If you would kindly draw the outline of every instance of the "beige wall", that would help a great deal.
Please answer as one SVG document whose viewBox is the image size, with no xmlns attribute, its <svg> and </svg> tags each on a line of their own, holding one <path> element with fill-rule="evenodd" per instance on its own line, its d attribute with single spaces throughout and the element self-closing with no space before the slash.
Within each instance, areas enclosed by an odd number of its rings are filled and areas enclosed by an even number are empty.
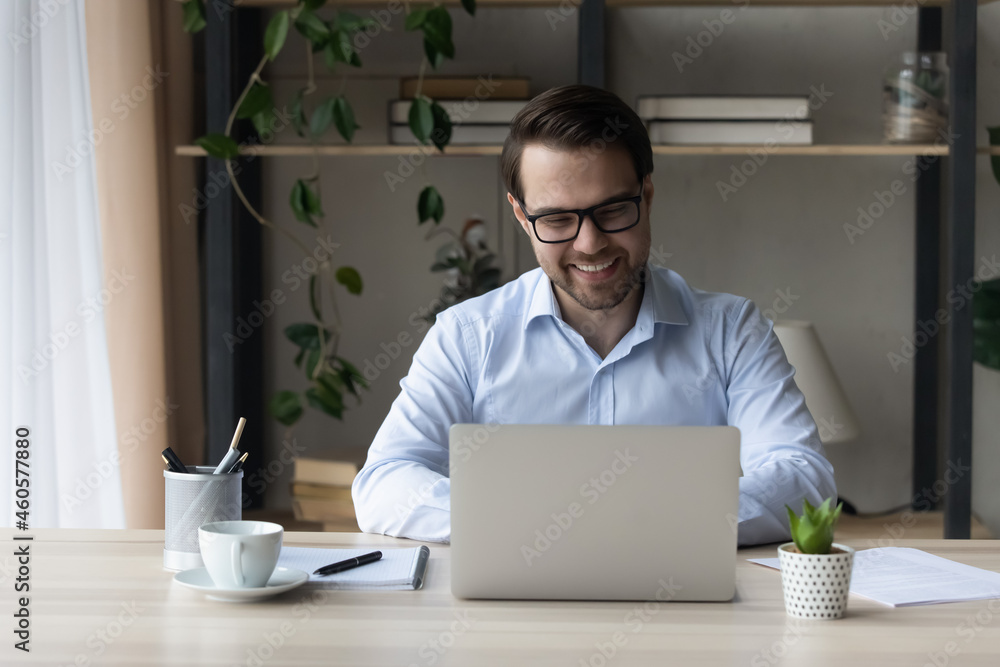
<svg viewBox="0 0 1000 667">
<path fill-rule="evenodd" d="M 813 320 L 856 410 L 864 434 L 856 442 L 829 448 L 841 493 L 866 512 L 904 505 L 910 497 L 912 367 L 893 369 L 886 358 L 910 331 L 913 314 L 913 184 L 901 171 L 907 157 L 772 157 L 726 202 L 716 188 L 745 157 L 657 157 L 654 177 L 658 194 L 653 213 L 653 247 L 671 255 L 667 263 L 696 287 L 745 295 L 767 308 L 783 290 L 797 296 L 785 317 Z M 812 86 L 833 93 L 814 114 L 816 143 L 880 142 L 881 68 L 915 42 L 915 19 L 883 38 L 876 23 L 889 9 L 733 10 L 735 19 L 680 73 L 671 55 L 720 14 L 721 9 L 634 9 L 609 11 L 608 87 L 631 103 L 640 94 L 807 94 Z M 344 296 L 341 301 L 347 323 L 343 352 L 359 365 L 376 356 L 402 332 L 417 333 L 408 317 L 435 297 L 438 283 L 428 271 L 436 244 L 422 241 L 423 229 L 416 226 L 415 201 L 426 175 L 420 170 L 393 194 L 384 183 L 384 171 L 398 168 L 398 158 L 325 159 L 323 194 L 336 239 L 367 282 L 362 298 Z M 480 10 L 475 20 L 455 13 L 458 62 L 447 64 L 444 74 L 530 75 L 534 93 L 575 80 L 576 16 L 551 27 L 545 10 Z M 499 183 L 496 158 L 432 159 L 426 173 L 446 198 L 446 223 L 458 226 L 466 214 L 479 213 L 502 226 L 508 274 L 535 266 L 528 244 L 514 245 L 515 229 Z M 361 54 L 367 79 L 351 79 L 347 88 L 363 127 L 356 141 L 384 141 L 385 101 L 394 96 L 396 77 L 413 74 L 419 41 L 396 22 L 393 33 L 381 35 Z M 311 414 L 296 431 L 299 442 L 311 451 L 327 449 L 362 458 L 409 365 L 412 346 L 378 377 L 362 406 L 349 412 L 343 424 Z M 297 295 L 264 324 L 267 392 L 302 385 L 290 361 L 295 351 L 279 334 L 285 325 L 307 316 L 306 302 Z M 1000 57 L 1000 6 L 988 5 L 980 9 L 980 126 L 1000 123 L 1000 89 L 996 85 Z M 996 534 L 1000 534 L 1000 504 L 989 499 L 985 480 L 1000 474 L 995 429 L 976 428 L 976 504 Z M 268 212 L 295 226 L 285 203 L 293 178 L 310 170 L 310 161 L 284 158 L 264 162 L 264 195 Z M 1000 188 L 989 176 L 987 160 L 980 159 L 978 184 L 978 256 L 996 252 L 1000 239 L 994 222 Z M 842 228 L 896 179 L 905 179 L 906 193 L 863 235 L 850 244 Z M 280 278 L 297 260 L 286 243 L 265 235 L 265 289 L 291 290 Z M 295 90 L 305 72 L 298 49 L 285 51 L 270 72 L 280 90 Z M 977 372 L 977 417 L 1000 397 L 1000 383 L 990 371 Z M 287 505 L 287 473 L 268 492 L 271 506 Z M 267 421 L 272 455 L 280 448 L 281 429 Z"/>
</svg>

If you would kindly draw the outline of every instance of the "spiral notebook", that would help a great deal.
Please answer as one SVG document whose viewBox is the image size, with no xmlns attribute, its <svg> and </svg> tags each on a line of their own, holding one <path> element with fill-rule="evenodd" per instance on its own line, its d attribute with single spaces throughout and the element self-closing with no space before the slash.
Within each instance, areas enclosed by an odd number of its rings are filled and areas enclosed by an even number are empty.
<svg viewBox="0 0 1000 667">
<path fill-rule="evenodd" d="M 375 551 L 373 548 L 351 549 L 334 549 L 295 547 L 282 547 L 277 566 L 304 570 L 310 574 L 308 584 L 316 584 L 326 588 L 346 590 L 415 590 L 422 587 L 430 551 L 425 544 L 419 547 L 378 549 L 382 552 L 382 558 L 378 561 L 330 575 L 323 576 L 312 574 L 315 570 L 323 566 Z"/>
</svg>

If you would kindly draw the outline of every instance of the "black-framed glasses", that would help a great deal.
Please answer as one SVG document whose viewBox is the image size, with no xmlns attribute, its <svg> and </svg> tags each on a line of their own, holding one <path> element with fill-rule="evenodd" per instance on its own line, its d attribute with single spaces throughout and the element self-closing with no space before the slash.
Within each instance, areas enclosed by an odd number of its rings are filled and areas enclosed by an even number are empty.
<svg viewBox="0 0 1000 667">
<path fill-rule="evenodd" d="M 599 231 L 607 234 L 621 232 L 631 228 L 638 224 L 640 217 L 640 209 L 639 204 L 642 198 L 644 183 L 640 181 L 640 195 L 601 204 L 585 209 L 556 211 L 539 215 L 528 214 L 522 201 L 517 200 L 526 218 L 532 225 L 537 239 L 543 243 L 561 243 L 574 240 L 578 235 L 582 227 L 584 217 L 589 216 Z"/>
</svg>

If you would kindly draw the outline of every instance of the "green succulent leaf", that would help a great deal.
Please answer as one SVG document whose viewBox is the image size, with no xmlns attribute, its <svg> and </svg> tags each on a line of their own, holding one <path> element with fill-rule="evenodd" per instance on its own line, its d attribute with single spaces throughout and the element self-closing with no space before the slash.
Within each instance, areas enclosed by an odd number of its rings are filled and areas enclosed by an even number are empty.
<svg viewBox="0 0 1000 667">
<path fill-rule="evenodd" d="M 273 107 L 273 101 L 270 86 L 255 82 L 244 97 L 237 111 L 236 117 L 240 119 L 252 118 L 254 115 Z"/>
<path fill-rule="evenodd" d="M 341 136 L 348 142 L 352 141 L 355 131 L 360 128 L 355 119 L 352 108 L 345 97 L 341 96 L 334 100 L 332 110 L 334 123 Z"/>
<path fill-rule="evenodd" d="M 201 31 L 206 26 L 205 15 L 205 9 L 203 0 L 187 0 L 182 4 L 183 14 L 183 30 L 188 33 L 193 34 Z"/>
<path fill-rule="evenodd" d="M 347 266 L 343 266 L 338 268 L 335 274 L 336 281 L 345 286 L 349 293 L 356 295 L 361 294 L 363 286 L 361 277 L 359 273 L 355 268 Z"/>
<path fill-rule="evenodd" d="M 427 18 L 428 10 L 427 8 L 418 8 L 407 14 L 404 25 L 405 31 L 413 31 L 418 29 L 423 25 Z"/>
<path fill-rule="evenodd" d="M 272 398 L 268 407 L 270 415 L 280 423 L 286 426 L 291 426 L 300 418 L 303 413 L 303 409 L 300 398 L 298 393 L 291 391 L 279 391 Z"/>
<path fill-rule="evenodd" d="M 297 31 L 310 41 L 314 52 L 323 48 L 330 37 L 330 30 L 326 23 L 311 11 L 302 11 L 296 19 L 294 25 Z"/>
<path fill-rule="evenodd" d="M 431 139 L 438 150 L 443 151 L 444 147 L 449 143 L 452 133 L 452 122 L 445 109 L 435 101 L 431 106 L 434 128 L 431 134 Z"/>
<path fill-rule="evenodd" d="M 237 158 L 239 155 L 239 148 L 235 141 L 229 136 L 219 133 L 210 133 L 196 139 L 194 143 L 204 149 L 208 155 L 220 159 L 228 160 Z"/>
<path fill-rule="evenodd" d="M 297 179 L 290 194 L 290 205 L 297 220 L 314 227 L 318 226 L 314 218 L 323 216 L 319 196 L 307 182 L 301 179 Z"/>
<path fill-rule="evenodd" d="M 317 383 L 317 385 L 307 390 L 306 395 L 308 401 L 311 406 L 329 415 L 338 419 L 342 419 L 344 405 L 341 395 L 332 392 L 326 387 L 321 384 Z"/>
<path fill-rule="evenodd" d="M 434 115 L 432 109 L 432 104 L 430 100 L 422 95 L 412 100 L 408 116 L 409 127 L 419 142 L 426 144 L 429 140 L 434 128 Z"/>
<path fill-rule="evenodd" d="M 271 19 L 265 32 L 264 40 L 265 52 L 269 60 L 273 61 L 281 50 L 285 42 L 289 28 L 290 22 L 289 12 L 285 11 L 280 11 Z"/>
<path fill-rule="evenodd" d="M 427 186 L 421 192 L 418 199 L 418 210 L 419 224 L 423 223 L 429 219 L 434 218 L 435 224 L 439 224 L 444 214 L 444 204 L 441 196 L 434 186 Z"/>
<path fill-rule="evenodd" d="M 829 554 L 834 537 L 835 528 L 842 510 L 843 502 L 831 511 L 830 506 L 833 499 L 828 497 L 819 507 L 813 507 L 807 500 L 803 500 L 803 515 L 797 516 L 791 508 L 786 505 L 789 521 L 790 532 L 793 540 L 799 551 L 805 554 Z"/>
</svg>

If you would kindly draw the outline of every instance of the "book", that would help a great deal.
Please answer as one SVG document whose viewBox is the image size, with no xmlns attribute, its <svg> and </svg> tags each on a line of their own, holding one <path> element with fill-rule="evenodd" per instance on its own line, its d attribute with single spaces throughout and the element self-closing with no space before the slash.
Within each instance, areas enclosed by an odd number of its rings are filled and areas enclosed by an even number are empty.
<svg viewBox="0 0 1000 667">
<path fill-rule="evenodd" d="M 339 522 L 345 519 L 357 520 L 353 502 L 340 500 L 332 500 L 312 498 L 293 497 L 292 501 L 295 518 L 302 521 L 321 522 Z"/>
<path fill-rule="evenodd" d="M 429 558 L 429 549 L 425 544 L 418 547 L 390 548 L 381 548 L 382 558 L 378 561 L 333 574 L 323 576 L 312 574 L 315 570 L 323 566 L 372 552 L 372 548 L 332 549 L 282 546 L 277 566 L 303 570 L 310 574 L 307 585 L 313 584 L 326 588 L 346 590 L 416 590 L 423 586 Z"/>
<path fill-rule="evenodd" d="M 986 599 L 1000 598 L 1000 573 L 963 564 L 916 549 L 905 547 L 878 547 L 856 551 L 851 575 L 850 592 L 891 607 L 911 606 Z M 747 559 L 755 563 L 780 570 L 779 558 Z"/>
<path fill-rule="evenodd" d="M 782 145 L 812 145 L 812 121 L 720 121 L 651 121 L 646 124 L 651 144 L 699 145 L 763 145 L 767 144 Z"/>
<path fill-rule="evenodd" d="M 439 99 L 435 101 L 443 107 L 451 120 L 455 124 L 508 124 L 525 105 L 527 101 L 495 100 L 447 100 Z M 412 104 L 412 100 L 392 100 L 389 104 L 389 120 L 391 124 L 408 124 L 410 108 Z"/>
<path fill-rule="evenodd" d="M 330 485 L 300 482 L 293 482 L 291 486 L 292 495 L 297 497 L 345 501 L 352 502 L 351 486 Z"/>
<path fill-rule="evenodd" d="M 480 99 L 502 100 L 529 99 L 529 79 L 522 77 L 499 77 L 490 75 L 475 77 L 424 77 L 420 93 L 432 99 L 463 99 L 469 97 Z M 403 99 L 413 99 L 416 94 L 418 77 L 405 77 L 400 80 L 400 90 L 399 97 Z"/>
<path fill-rule="evenodd" d="M 502 144 L 505 140 L 509 133 L 509 124 L 488 125 L 484 124 L 474 125 L 464 124 L 453 126 L 449 145 L 467 145 Z M 399 145 L 420 144 L 407 125 L 394 124 L 390 126 L 389 143 Z M 433 148 L 433 144 L 429 145 Z"/>
<path fill-rule="evenodd" d="M 350 486 L 358 472 L 358 467 L 354 462 L 310 457 L 296 457 L 294 461 L 293 482 L 302 482 L 315 484 L 339 486 Z"/>
<path fill-rule="evenodd" d="M 637 113 L 642 120 L 679 120 L 744 119 L 770 120 L 787 119 L 808 119 L 810 115 L 807 96 L 677 96 L 665 95 L 663 96 L 639 96 L 637 104 Z"/>
</svg>

